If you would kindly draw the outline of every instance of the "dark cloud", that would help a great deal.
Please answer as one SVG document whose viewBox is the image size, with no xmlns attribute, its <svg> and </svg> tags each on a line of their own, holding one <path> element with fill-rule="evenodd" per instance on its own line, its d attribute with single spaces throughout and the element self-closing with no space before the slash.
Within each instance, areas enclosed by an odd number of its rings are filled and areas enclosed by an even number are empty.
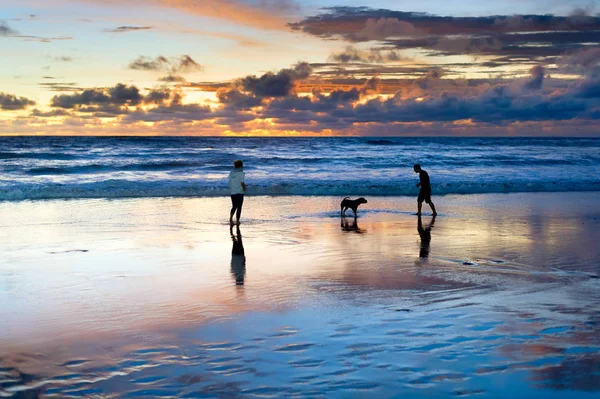
<svg viewBox="0 0 600 399">
<path fill-rule="evenodd" d="M 571 52 L 566 54 L 557 61 L 559 68 L 562 72 L 579 74 L 594 77 L 600 77 L 600 47 L 595 47 L 591 48 L 587 48 L 582 50 Z"/>
<path fill-rule="evenodd" d="M 59 95 L 52 98 L 51 102 L 51 106 L 60 108 L 71 109 L 93 104 L 97 105 L 102 104 L 106 104 L 110 102 L 110 96 L 102 89 L 97 89 L 87 89 L 79 93 L 68 95 Z"/>
<path fill-rule="evenodd" d="M 9 27 L 8 24 L 4 22 L 0 22 L 0 36 L 15 36 L 19 34 L 18 31 L 15 30 Z"/>
<path fill-rule="evenodd" d="M 531 90 L 537 90 L 541 89 L 543 81 L 545 77 L 545 69 L 541 66 L 538 65 L 533 67 L 530 71 L 530 78 L 526 79 L 526 80 L 523 84 L 523 88 Z"/>
<path fill-rule="evenodd" d="M 377 9 L 365 7 L 332 7 L 324 8 L 322 13 L 288 25 L 293 29 L 324 38 L 342 37 L 352 41 L 382 40 L 396 36 L 413 36 L 428 35 L 433 36 L 456 35 L 477 35 L 493 33 L 545 32 L 550 31 L 562 31 L 571 29 L 584 30 L 594 33 L 600 26 L 600 17 L 586 15 L 565 17 L 549 15 L 522 15 L 465 17 L 439 16 L 425 13 L 396 11 L 385 9 Z M 366 31 L 375 33 L 370 35 L 360 35 Z"/>
<path fill-rule="evenodd" d="M 325 39 L 340 39 L 351 42 L 377 41 L 386 46 L 392 46 L 398 50 L 408 49 L 429 50 L 431 55 L 450 55 L 465 54 L 494 56 L 498 58 L 490 61 L 502 66 L 511 63 L 533 63 L 559 56 L 565 52 L 584 48 L 592 44 L 600 45 L 600 16 L 591 16 L 589 10 L 577 10 L 570 16 L 528 15 L 464 17 L 440 16 L 423 13 L 397 11 L 364 7 L 334 7 L 323 9 L 322 13 L 288 25 L 292 29 Z M 334 60 L 340 62 L 357 62 L 372 61 L 358 51 L 346 52 L 334 54 Z M 502 58 L 510 60 L 505 62 Z"/>
<path fill-rule="evenodd" d="M 600 100 L 600 79 L 596 78 L 590 78 L 588 79 L 583 79 L 576 82 L 571 89 L 570 92 L 574 97 L 588 99 L 596 99 Z M 600 104 L 597 105 L 600 107 Z"/>
<path fill-rule="evenodd" d="M 81 87 L 75 82 L 42 82 L 38 85 L 51 91 L 58 91 L 62 92 L 67 91 L 74 91 L 81 90 Z M 44 79 L 56 79 L 51 77 L 44 77 Z"/>
<path fill-rule="evenodd" d="M 145 103 L 159 104 L 163 104 L 170 99 L 172 95 L 172 91 L 168 89 L 156 89 L 150 91 L 144 98 Z"/>
<path fill-rule="evenodd" d="M 146 31 L 151 30 L 154 28 L 151 26 L 121 26 L 111 29 L 106 29 L 105 32 L 114 33 L 122 33 L 140 31 Z"/>
<path fill-rule="evenodd" d="M 163 105 L 147 110 L 138 109 L 128 114 L 122 121 L 125 124 L 143 121 L 144 122 L 154 122 L 169 121 L 170 123 L 174 123 L 196 121 L 210 119 L 215 117 L 210 107 L 208 106 L 197 104 L 190 104 L 172 103 L 167 105 Z"/>
<path fill-rule="evenodd" d="M 177 68 L 175 71 L 180 72 L 185 72 L 202 71 L 203 67 L 189 56 L 190 55 L 184 55 L 182 56 L 181 56 L 178 63 Z"/>
<path fill-rule="evenodd" d="M 117 84 L 115 87 L 100 89 L 99 88 L 87 89 L 79 93 L 59 95 L 52 98 L 51 105 L 54 107 L 69 109 L 82 109 L 86 106 L 111 106 L 138 105 L 142 101 L 142 97 L 138 88 L 134 86 L 129 86 L 122 84 Z"/>
<path fill-rule="evenodd" d="M 0 109 L 7 111 L 21 110 L 36 104 L 35 101 L 29 99 L 25 97 L 18 97 L 14 95 L 0 92 Z"/>
<path fill-rule="evenodd" d="M 62 109 L 56 109 L 46 112 L 40 111 L 39 109 L 36 109 L 32 110 L 30 115 L 34 117 L 46 118 L 57 117 L 68 116 L 72 115 L 67 111 Z"/>
<path fill-rule="evenodd" d="M 186 82 L 186 80 L 183 76 L 177 75 L 167 75 L 165 76 L 158 79 L 158 80 L 163 82 L 170 83 L 181 83 Z"/>
<path fill-rule="evenodd" d="M 197 71 L 203 71 L 204 68 L 189 55 L 183 55 L 179 57 L 172 57 L 168 58 L 164 56 L 158 56 L 154 58 L 150 57 L 141 56 L 129 64 L 129 69 L 138 70 L 152 71 L 166 73 L 172 77 L 177 78 L 179 74 Z M 176 81 L 174 80 L 163 80 L 164 81 Z"/>
<path fill-rule="evenodd" d="M 356 41 L 384 40 L 388 38 L 396 36 L 417 35 L 424 33 L 422 30 L 416 27 L 410 22 L 404 21 L 397 18 L 389 18 L 383 17 L 378 19 L 374 18 L 369 18 L 366 20 L 364 28 L 355 34 Z"/>
<path fill-rule="evenodd" d="M 171 65 L 170 61 L 166 57 L 160 56 L 153 58 L 141 56 L 129 64 L 129 68 L 135 70 L 157 71 L 161 71 L 169 69 Z"/>
<path fill-rule="evenodd" d="M 225 106 L 242 109 L 249 109 L 258 106 L 262 104 L 262 98 L 257 97 L 254 95 L 241 92 L 240 90 L 228 88 L 223 88 L 217 91 L 217 97 L 220 103 L 225 105 Z"/>
<path fill-rule="evenodd" d="M 51 106 L 58 109 L 70 110 L 71 114 L 81 118 L 111 118 L 138 113 L 153 112 L 162 113 L 167 108 L 181 106 L 182 95 L 179 91 L 175 91 L 167 88 L 160 88 L 148 90 L 144 95 L 138 87 L 121 84 L 107 88 L 93 88 L 70 94 L 58 95 L 52 98 Z M 142 105 L 149 107 L 147 111 L 141 110 Z M 159 108 L 163 111 L 151 111 Z M 57 114 L 48 114 L 52 116 L 57 116 Z"/>
<path fill-rule="evenodd" d="M 258 97 L 283 97 L 289 95 L 292 91 L 297 80 L 306 79 L 312 72 L 312 68 L 307 62 L 302 62 L 291 68 L 287 69 L 283 69 L 276 73 L 269 72 L 259 77 L 253 75 L 240 79 L 237 83 L 244 91 L 249 92 Z"/>
<path fill-rule="evenodd" d="M 344 64 L 353 63 L 377 63 L 396 62 L 402 60 L 402 58 L 398 52 L 394 50 L 387 51 L 380 49 L 372 48 L 368 51 L 361 50 L 354 46 L 349 45 L 341 52 L 332 54 L 329 58 L 332 61 Z"/>
</svg>

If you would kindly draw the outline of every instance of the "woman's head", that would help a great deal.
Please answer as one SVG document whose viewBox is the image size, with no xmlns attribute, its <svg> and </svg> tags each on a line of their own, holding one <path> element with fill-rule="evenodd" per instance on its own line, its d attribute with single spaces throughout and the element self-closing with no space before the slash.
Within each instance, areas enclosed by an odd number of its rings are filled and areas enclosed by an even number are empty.
<svg viewBox="0 0 600 399">
<path fill-rule="evenodd" d="M 233 162 L 234 166 L 234 167 L 238 169 L 243 167 L 243 162 L 241 160 L 237 160 Z"/>
</svg>

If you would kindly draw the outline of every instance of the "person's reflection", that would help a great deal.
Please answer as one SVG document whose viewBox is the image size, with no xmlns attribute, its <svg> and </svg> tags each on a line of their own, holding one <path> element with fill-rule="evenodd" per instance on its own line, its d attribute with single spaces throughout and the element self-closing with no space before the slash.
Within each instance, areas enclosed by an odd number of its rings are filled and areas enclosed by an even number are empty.
<svg viewBox="0 0 600 399">
<path fill-rule="evenodd" d="M 245 284 L 244 283 L 246 267 L 246 260 L 245 253 L 242 240 L 242 236 L 239 225 L 236 228 L 236 234 L 233 233 L 233 226 L 230 227 L 230 232 L 233 244 L 232 248 L 231 271 L 232 275 L 235 279 L 235 283 L 240 286 Z"/>
<path fill-rule="evenodd" d="M 344 216 L 341 220 L 341 227 L 343 231 L 350 232 L 354 231 L 355 232 L 361 234 L 365 232 L 366 231 L 362 230 L 358 227 L 357 220 L 358 219 L 354 218 L 352 224 L 349 223 L 347 219 Z"/>
<path fill-rule="evenodd" d="M 431 234 L 431 230 L 434 226 L 436 216 L 433 216 L 429 224 L 424 228 L 422 223 L 422 219 L 420 215 L 418 217 L 418 232 L 421 239 L 419 258 L 428 258 L 430 250 Z"/>
</svg>

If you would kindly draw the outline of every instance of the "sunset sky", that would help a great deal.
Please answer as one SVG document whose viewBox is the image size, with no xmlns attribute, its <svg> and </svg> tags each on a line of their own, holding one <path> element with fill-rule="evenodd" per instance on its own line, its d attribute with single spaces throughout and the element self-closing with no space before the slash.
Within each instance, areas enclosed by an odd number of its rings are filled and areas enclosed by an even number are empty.
<svg viewBox="0 0 600 399">
<path fill-rule="evenodd" d="M 600 1 L 509 0 L 459 1 L 323 0 L 0 0 L 0 134 L 157 135 L 442 135 L 599 136 L 597 127 L 600 115 Z"/>
</svg>

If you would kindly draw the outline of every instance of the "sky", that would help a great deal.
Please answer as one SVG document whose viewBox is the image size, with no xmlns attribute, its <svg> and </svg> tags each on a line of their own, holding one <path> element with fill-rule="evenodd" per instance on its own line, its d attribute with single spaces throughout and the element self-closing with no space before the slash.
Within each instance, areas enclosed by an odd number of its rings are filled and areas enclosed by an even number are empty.
<svg viewBox="0 0 600 399">
<path fill-rule="evenodd" d="M 0 0 L 0 135 L 294 135 L 439 136 L 599 136 L 600 100 L 600 1 L 509 0 L 497 1 L 311 0 Z"/>
</svg>

